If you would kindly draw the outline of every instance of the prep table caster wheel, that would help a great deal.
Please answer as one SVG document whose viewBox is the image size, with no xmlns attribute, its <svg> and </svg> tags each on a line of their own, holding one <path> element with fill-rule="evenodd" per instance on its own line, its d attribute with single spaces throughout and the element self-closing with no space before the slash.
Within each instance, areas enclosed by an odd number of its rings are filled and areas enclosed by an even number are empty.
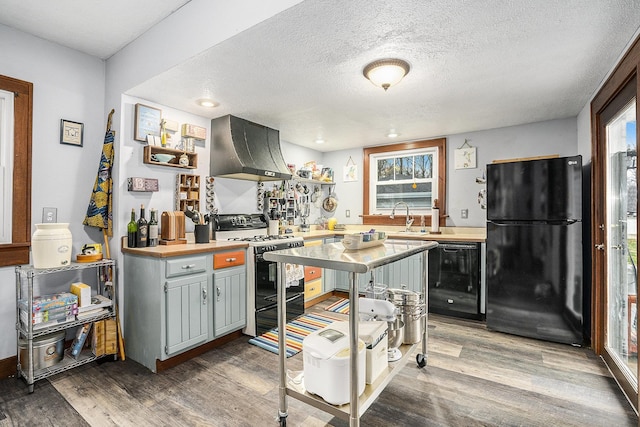
<svg viewBox="0 0 640 427">
<path fill-rule="evenodd" d="M 416 357 L 416 361 L 419 368 L 424 368 L 426 365 L 426 359 L 425 355 L 421 354 L 418 354 Z"/>
<path fill-rule="evenodd" d="M 279 420 L 279 425 L 282 427 L 286 427 L 286 416 L 281 416 Z"/>
</svg>

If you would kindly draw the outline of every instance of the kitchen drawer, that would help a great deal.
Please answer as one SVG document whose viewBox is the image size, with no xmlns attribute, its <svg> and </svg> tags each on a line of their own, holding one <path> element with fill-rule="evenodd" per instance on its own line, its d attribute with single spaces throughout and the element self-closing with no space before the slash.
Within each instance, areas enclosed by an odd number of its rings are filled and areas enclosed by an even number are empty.
<svg viewBox="0 0 640 427">
<path fill-rule="evenodd" d="M 196 257 L 189 257 L 170 259 L 166 260 L 166 277 L 168 278 L 196 273 L 205 272 L 206 270 L 206 256 L 200 256 Z"/>
<path fill-rule="evenodd" d="M 213 265 L 214 269 L 218 269 L 231 267 L 245 264 L 245 251 L 243 250 L 241 251 L 226 252 L 220 253 L 215 253 L 213 259 Z"/>
<path fill-rule="evenodd" d="M 308 282 L 305 282 L 305 288 L 304 295 L 305 299 L 308 299 L 314 297 L 318 295 L 322 292 L 322 280 L 319 279 Z"/>
<path fill-rule="evenodd" d="M 322 277 L 322 268 L 318 267 L 306 266 L 304 268 L 304 278 L 305 282 L 311 281 L 319 278 Z"/>
</svg>

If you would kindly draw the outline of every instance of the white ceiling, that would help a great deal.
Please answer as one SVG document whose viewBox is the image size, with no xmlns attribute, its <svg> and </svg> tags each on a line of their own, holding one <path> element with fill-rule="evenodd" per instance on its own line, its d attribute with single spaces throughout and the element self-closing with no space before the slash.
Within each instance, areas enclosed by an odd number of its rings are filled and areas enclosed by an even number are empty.
<svg viewBox="0 0 640 427">
<path fill-rule="evenodd" d="M 210 118 L 231 114 L 280 130 L 281 139 L 322 151 L 329 151 L 461 133 L 560 118 L 576 116 L 587 103 L 640 26 L 640 0 L 568 0 L 506 1 L 306 0 L 134 88 L 127 94 Z M 113 0 L 106 2 L 75 0 L 40 1 L 36 0 L 0 0 L 0 22 L 105 59 L 188 1 L 180 0 Z M 384 57 L 397 57 L 407 60 L 413 68 L 404 80 L 386 92 L 372 85 L 361 74 L 366 63 Z M 208 95 L 221 104 L 210 111 L 196 105 L 195 100 Z M 385 136 L 392 128 L 401 135 L 393 141 Z M 317 137 L 327 140 L 323 145 L 314 144 Z"/>
</svg>

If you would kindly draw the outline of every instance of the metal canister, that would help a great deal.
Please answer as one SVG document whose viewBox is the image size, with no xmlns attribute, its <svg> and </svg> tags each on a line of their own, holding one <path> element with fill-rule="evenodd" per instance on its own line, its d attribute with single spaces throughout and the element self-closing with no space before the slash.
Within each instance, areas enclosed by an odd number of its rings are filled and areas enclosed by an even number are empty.
<svg viewBox="0 0 640 427">
<path fill-rule="evenodd" d="M 412 344 L 420 342 L 423 334 L 421 321 L 424 311 L 424 306 L 420 294 L 416 292 L 407 289 L 389 288 L 387 291 L 388 298 L 399 310 L 399 317 L 404 324 L 404 333 L 403 344 Z"/>
</svg>

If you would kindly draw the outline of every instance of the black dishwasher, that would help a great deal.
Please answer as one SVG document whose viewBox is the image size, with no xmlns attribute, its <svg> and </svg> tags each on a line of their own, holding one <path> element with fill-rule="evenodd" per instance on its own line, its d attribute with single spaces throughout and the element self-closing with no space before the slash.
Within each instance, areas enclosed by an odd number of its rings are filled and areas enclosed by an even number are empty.
<svg viewBox="0 0 640 427">
<path fill-rule="evenodd" d="M 446 315 L 481 320 L 482 316 L 480 309 L 480 243 L 456 242 L 441 242 L 439 246 L 428 253 L 429 267 L 429 294 L 428 298 L 429 312 Z"/>
</svg>

